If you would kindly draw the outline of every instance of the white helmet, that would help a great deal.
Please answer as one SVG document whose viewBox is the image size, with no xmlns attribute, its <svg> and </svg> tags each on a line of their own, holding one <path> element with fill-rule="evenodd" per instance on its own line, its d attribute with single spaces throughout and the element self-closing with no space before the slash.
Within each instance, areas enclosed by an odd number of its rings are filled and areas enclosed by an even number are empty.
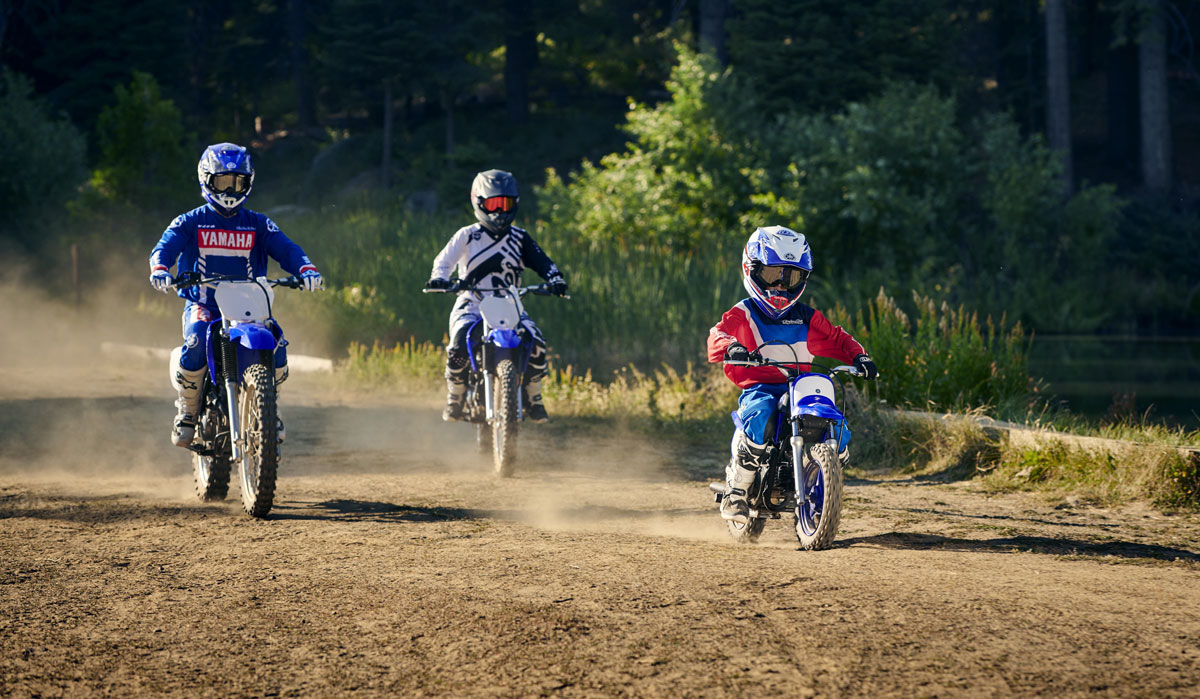
<svg viewBox="0 0 1200 699">
<path fill-rule="evenodd" d="M 784 226 L 758 227 L 751 235 L 743 251 L 742 262 L 743 285 L 758 308 L 772 318 L 779 318 L 798 302 L 812 269 L 811 250 L 804 236 Z"/>
</svg>

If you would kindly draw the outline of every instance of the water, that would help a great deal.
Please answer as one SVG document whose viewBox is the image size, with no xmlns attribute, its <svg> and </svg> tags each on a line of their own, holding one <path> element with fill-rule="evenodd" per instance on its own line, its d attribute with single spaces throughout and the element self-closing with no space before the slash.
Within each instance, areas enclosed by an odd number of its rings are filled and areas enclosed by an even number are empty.
<svg viewBox="0 0 1200 699">
<path fill-rule="evenodd" d="M 1192 429 L 1200 428 L 1200 338 L 1157 338 L 1082 336 L 1035 337 L 1030 357 L 1030 374 L 1049 383 L 1049 392 L 1065 402 L 1071 411 L 1093 418 L 1102 418 L 1109 414 L 1115 403 L 1125 402 L 1138 416 L 1150 409 L 1150 419 L 1186 426 Z"/>
</svg>

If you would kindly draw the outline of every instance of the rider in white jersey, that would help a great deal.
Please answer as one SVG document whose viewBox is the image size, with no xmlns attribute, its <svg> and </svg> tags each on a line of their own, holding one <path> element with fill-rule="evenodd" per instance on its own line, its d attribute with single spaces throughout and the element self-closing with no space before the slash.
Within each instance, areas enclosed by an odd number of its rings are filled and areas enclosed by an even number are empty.
<svg viewBox="0 0 1200 699">
<path fill-rule="evenodd" d="M 476 174 L 469 196 L 478 222 L 458 230 L 435 259 L 427 289 L 452 289 L 451 275 L 455 270 L 462 285 L 486 287 L 520 285 L 523 270 L 530 266 L 545 279 L 552 293 L 564 296 L 568 285 L 559 269 L 524 229 L 512 226 L 519 199 L 517 182 L 510 172 L 491 170 Z M 477 294 L 463 291 L 459 295 L 449 318 L 449 338 L 445 374 L 448 394 L 443 419 L 450 422 L 462 419 L 468 369 L 467 334 L 480 318 Z M 521 322 L 533 339 L 533 346 L 523 379 L 527 416 L 537 423 L 548 419 L 541 395 L 541 383 L 547 372 L 546 344 L 540 330 L 526 314 Z"/>
</svg>

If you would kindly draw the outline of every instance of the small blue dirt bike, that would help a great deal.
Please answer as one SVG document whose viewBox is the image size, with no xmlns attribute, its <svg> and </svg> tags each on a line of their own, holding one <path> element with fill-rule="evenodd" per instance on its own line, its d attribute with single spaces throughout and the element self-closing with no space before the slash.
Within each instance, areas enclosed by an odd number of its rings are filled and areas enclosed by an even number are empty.
<svg viewBox="0 0 1200 699">
<path fill-rule="evenodd" d="M 286 345 L 282 330 L 272 316 L 273 286 L 301 289 L 304 283 L 296 277 L 271 280 L 219 275 L 202 276 L 192 271 L 180 275 L 175 285 L 180 288 L 199 285 L 213 285 L 221 319 L 210 322 L 205 337 L 208 368 L 204 382 L 195 439 L 188 449 L 194 452 L 194 473 L 197 495 L 204 501 L 222 501 L 227 495 L 232 463 L 239 463 L 243 510 L 253 517 L 264 518 L 272 508 L 279 460 L 279 453 L 274 353 L 280 345 Z"/>
<path fill-rule="evenodd" d="M 533 346 L 533 338 L 520 321 L 525 312 L 520 298 L 528 293 L 548 296 L 552 295 L 547 284 L 525 286 L 469 287 L 456 282 L 448 289 L 423 289 L 424 293 L 456 293 L 462 291 L 474 292 L 482 295 L 478 304 L 481 318 L 468 329 L 467 344 L 470 367 L 464 404 L 464 420 L 474 424 L 476 429 L 476 446 L 481 453 L 491 452 L 494 470 L 501 478 L 513 475 L 517 454 L 517 439 L 524 406 L 522 381 Z"/>
<path fill-rule="evenodd" d="M 842 465 L 838 457 L 845 427 L 845 416 L 839 407 L 833 377 L 862 375 L 854 366 L 844 365 L 829 368 L 816 363 L 795 361 L 785 362 L 763 358 L 758 360 L 725 362 L 730 365 L 779 367 L 788 375 L 788 390 L 780 397 L 774 436 L 768 440 L 767 456 L 747 493 L 749 520 L 744 524 L 727 520 L 728 531 L 738 543 L 754 543 L 762 532 L 768 519 L 780 519 L 783 513 L 792 513 L 796 536 L 804 550 L 828 549 L 834 541 L 840 520 L 843 485 Z M 709 484 L 719 505 L 727 490 L 724 483 Z M 733 411 L 733 420 L 737 429 L 742 429 L 738 413 Z M 799 370 L 801 366 L 825 370 L 829 373 Z"/>
</svg>

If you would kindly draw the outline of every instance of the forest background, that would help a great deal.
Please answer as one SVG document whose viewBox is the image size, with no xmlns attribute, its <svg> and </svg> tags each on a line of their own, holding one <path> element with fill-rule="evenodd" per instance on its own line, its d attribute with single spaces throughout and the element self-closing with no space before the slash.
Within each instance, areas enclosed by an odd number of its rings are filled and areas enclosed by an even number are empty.
<svg viewBox="0 0 1200 699">
<path fill-rule="evenodd" d="M 1026 364 L 1029 334 L 1194 335 L 1200 306 L 1200 139 L 1200 78 L 1193 55 L 1200 0 L 764 0 L 474 1 L 299 0 L 187 3 L 177 0 L 0 0 L 0 253 L 62 296 L 115 283 L 142 297 L 136 312 L 162 324 L 179 305 L 150 293 L 139 265 L 172 217 L 199 204 L 194 164 L 205 144 L 228 140 L 251 147 L 258 174 L 249 206 L 272 216 L 323 270 L 331 293 L 287 305 L 285 323 L 328 328 L 310 350 L 363 358 L 363 347 L 442 341 L 448 306 L 420 293 L 434 255 L 457 228 L 473 221 L 465 195 L 474 172 L 495 167 L 514 172 L 523 187 L 519 220 L 567 272 L 572 300 L 533 300 L 529 308 L 550 337 L 556 365 L 605 373 L 620 367 L 701 364 L 706 330 L 742 293 L 737 268 L 742 243 L 757 225 L 786 224 L 808 235 L 817 269 L 804 299 L 851 326 L 885 366 L 887 399 L 920 406 L 979 408 L 1012 417 L 1038 409 Z"/>
</svg>

